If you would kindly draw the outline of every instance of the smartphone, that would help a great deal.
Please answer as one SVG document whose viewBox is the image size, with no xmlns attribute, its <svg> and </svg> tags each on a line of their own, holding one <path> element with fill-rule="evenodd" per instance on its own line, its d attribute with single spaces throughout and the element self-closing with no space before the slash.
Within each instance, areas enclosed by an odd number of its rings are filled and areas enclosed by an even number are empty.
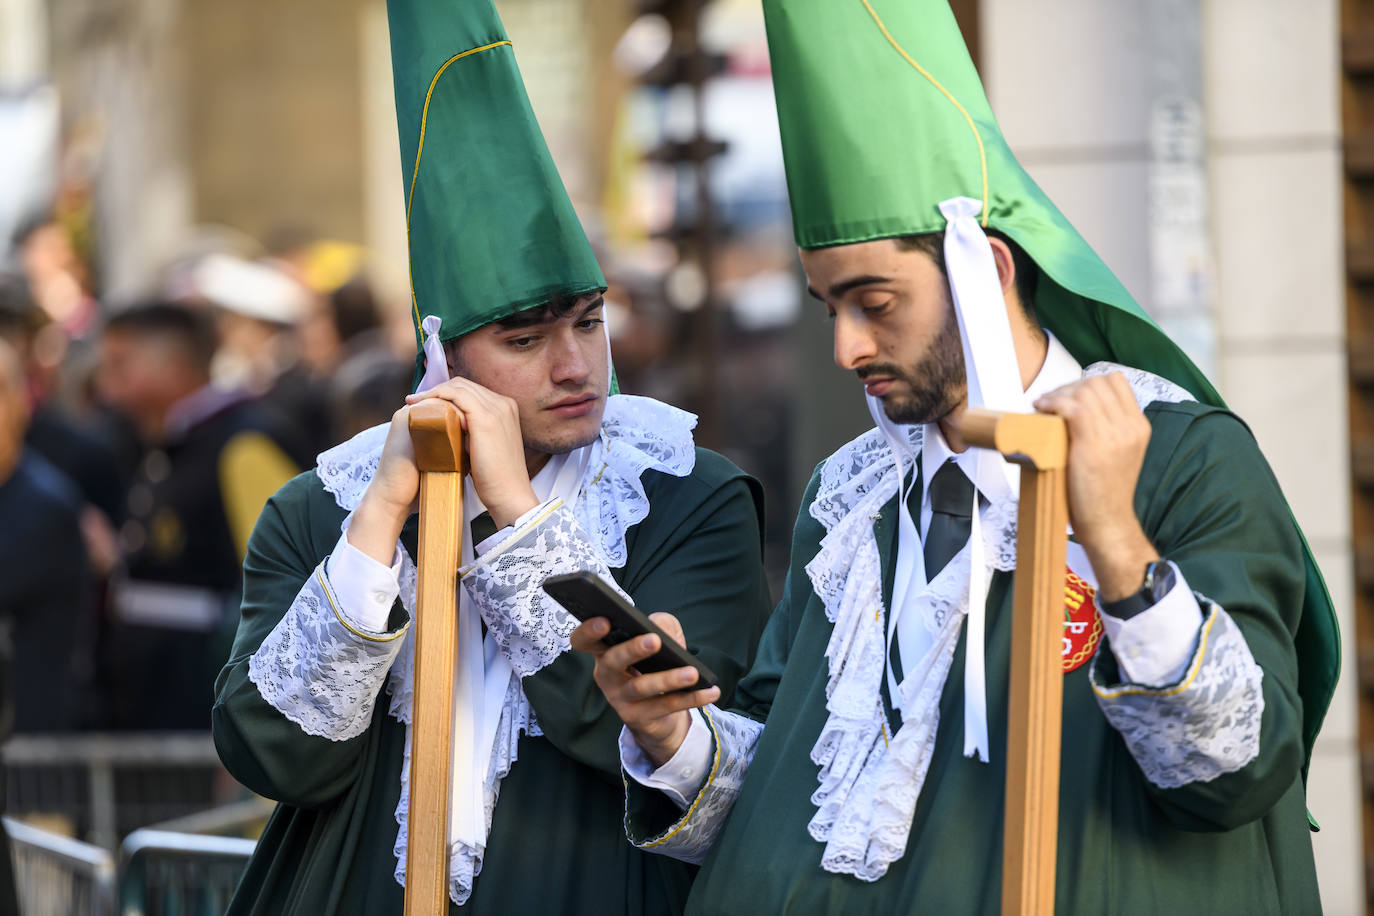
<svg viewBox="0 0 1374 916">
<path fill-rule="evenodd" d="M 682 691 L 692 691 L 718 685 L 718 678 L 708 667 L 664 632 L 594 573 L 586 571 L 550 576 L 541 583 L 544 591 L 581 622 L 596 617 L 606 617 L 610 623 L 610 632 L 601 640 L 609 647 L 641 635 L 652 634 L 659 636 L 662 648 L 653 655 L 636 663 L 635 668 L 643 674 L 691 666 L 698 672 L 697 683 L 678 689 Z"/>
</svg>

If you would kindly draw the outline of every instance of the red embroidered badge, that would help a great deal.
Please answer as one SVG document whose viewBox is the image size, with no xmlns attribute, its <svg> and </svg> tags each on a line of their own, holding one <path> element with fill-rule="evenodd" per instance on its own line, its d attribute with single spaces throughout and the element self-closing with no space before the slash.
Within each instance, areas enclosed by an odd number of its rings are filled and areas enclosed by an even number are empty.
<svg viewBox="0 0 1374 916">
<path fill-rule="evenodd" d="M 1094 603 L 1095 589 L 1069 569 L 1066 575 L 1065 598 L 1065 617 L 1061 656 L 1065 673 L 1071 672 L 1084 664 L 1091 658 L 1101 639 L 1103 626 Z"/>
</svg>

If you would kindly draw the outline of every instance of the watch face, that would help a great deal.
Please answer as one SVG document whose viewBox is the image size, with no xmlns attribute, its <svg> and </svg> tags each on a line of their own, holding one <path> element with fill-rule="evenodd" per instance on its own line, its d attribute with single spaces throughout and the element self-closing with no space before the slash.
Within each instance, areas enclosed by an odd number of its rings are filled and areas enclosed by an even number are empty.
<svg viewBox="0 0 1374 916">
<path fill-rule="evenodd" d="M 1172 568 L 1168 561 L 1162 559 L 1151 563 L 1147 566 L 1144 586 L 1142 591 L 1149 596 L 1151 604 L 1157 603 L 1171 590 L 1174 583 L 1174 577 Z"/>
</svg>

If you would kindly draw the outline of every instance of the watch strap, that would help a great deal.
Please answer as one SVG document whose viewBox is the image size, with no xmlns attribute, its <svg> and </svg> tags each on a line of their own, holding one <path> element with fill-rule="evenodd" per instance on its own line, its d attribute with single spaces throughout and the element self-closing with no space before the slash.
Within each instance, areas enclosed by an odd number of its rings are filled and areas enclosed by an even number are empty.
<svg viewBox="0 0 1374 916">
<path fill-rule="evenodd" d="M 1129 619 L 1151 608 L 1166 596 L 1176 583 L 1176 578 L 1172 564 L 1167 560 L 1162 558 L 1147 565 L 1143 585 L 1136 593 L 1115 601 L 1100 600 L 1099 605 L 1102 611 L 1119 620 Z"/>
</svg>

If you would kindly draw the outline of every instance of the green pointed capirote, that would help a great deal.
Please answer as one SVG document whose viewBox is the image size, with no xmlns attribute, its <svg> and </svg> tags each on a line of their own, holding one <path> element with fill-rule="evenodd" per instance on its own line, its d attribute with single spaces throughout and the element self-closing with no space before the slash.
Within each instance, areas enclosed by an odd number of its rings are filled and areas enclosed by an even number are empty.
<svg viewBox="0 0 1374 916">
<path fill-rule="evenodd" d="M 939 203 L 960 196 L 981 200 L 983 227 L 999 230 L 1019 244 L 1042 270 L 1034 307 L 1039 319 L 1083 365 L 1106 359 L 1146 370 L 1181 385 L 1202 402 L 1224 407 L 1219 394 L 1190 359 L 1161 331 L 1015 159 L 1000 130 L 946 0 L 763 0 L 796 242 L 803 250 L 945 230 Z M 1307 548 L 1307 588 L 1302 620 L 1297 635 L 1305 740 L 1309 756 L 1339 675 L 1339 636 L 1332 604 L 1319 570 Z"/>
<path fill-rule="evenodd" d="M 605 289 L 606 283 L 550 155 L 529 102 L 511 44 L 491 0 L 387 0 L 406 207 L 414 322 L 419 343 L 421 316 L 438 315 L 442 320 L 441 339 L 448 340 L 551 299 Z"/>
</svg>

